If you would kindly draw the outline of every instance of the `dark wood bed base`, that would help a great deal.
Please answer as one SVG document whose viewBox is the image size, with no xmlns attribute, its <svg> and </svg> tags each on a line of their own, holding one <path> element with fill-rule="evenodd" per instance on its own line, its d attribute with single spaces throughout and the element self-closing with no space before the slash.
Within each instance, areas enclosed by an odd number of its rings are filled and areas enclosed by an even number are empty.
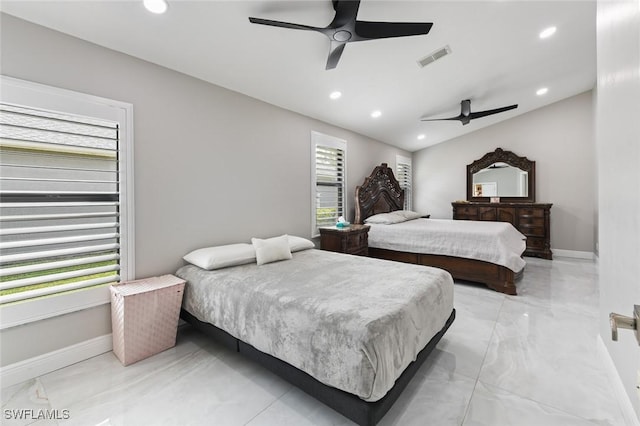
<svg viewBox="0 0 640 426">
<path fill-rule="evenodd" d="M 455 308 L 451 313 L 444 326 L 419 353 L 416 360 L 411 363 L 396 381 L 394 386 L 381 400 L 374 402 L 367 402 L 354 395 L 326 385 L 304 372 L 279 359 L 258 350 L 252 346 L 232 336 L 226 332 L 208 323 L 200 321 L 185 310 L 181 310 L 181 318 L 228 348 L 256 361 L 266 368 L 361 426 L 372 426 L 379 422 L 396 400 L 428 356 L 433 350 L 455 318 Z"/>
<path fill-rule="evenodd" d="M 479 260 L 458 258 L 449 256 L 403 252 L 369 247 L 369 256 L 376 258 L 436 267 L 446 270 L 456 279 L 482 283 L 488 287 L 499 292 L 511 295 L 516 295 L 515 281 L 521 278 L 523 272 L 516 273 L 509 269 L 502 266 Z"/>
<path fill-rule="evenodd" d="M 516 273 L 506 267 L 479 260 L 440 255 L 409 253 L 369 247 L 369 256 L 384 259 L 436 267 L 446 270 L 456 279 L 482 283 L 494 290 L 511 295 L 517 295 L 515 282 L 522 276 L 523 271 Z M 355 224 L 363 224 L 365 219 L 373 215 L 403 209 L 404 203 L 404 191 L 395 178 L 393 172 L 385 162 L 380 165 L 376 166 L 370 176 L 366 178 L 361 186 L 356 187 L 355 198 Z"/>
</svg>

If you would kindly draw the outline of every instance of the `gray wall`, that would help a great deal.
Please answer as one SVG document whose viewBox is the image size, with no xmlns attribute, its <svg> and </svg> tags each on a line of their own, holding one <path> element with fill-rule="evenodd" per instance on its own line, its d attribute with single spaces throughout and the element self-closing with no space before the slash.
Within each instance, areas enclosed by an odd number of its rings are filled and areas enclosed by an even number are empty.
<svg viewBox="0 0 640 426">
<path fill-rule="evenodd" d="M 407 152 L 354 133 L 271 105 L 150 63 L 2 14 L 0 29 L 2 74 L 9 76 L 134 104 L 135 162 L 135 207 L 136 277 L 143 277 L 173 272 L 182 264 L 181 257 L 190 250 L 203 246 L 250 240 L 251 236 L 264 237 L 285 233 L 309 237 L 311 232 L 311 168 L 310 131 L 315 130 L 347 140 L 347 181 L 349 201 L 353 196 L 355 186 L 360 184 L 376 165 L 384 161 L 395 167 L 395 154 L 411 155 Z M 102 307 L 97 312 L 69 315 L 53 320 L 48 320 L 2 332 L 1 365 L 6 365 L 110 332 L 110 325 Z M 39 343 L 41 335 L 51 336 L 47 345 Z M 348 218 L 353 219 L 353 206 L 350 202 Z"/>
<path fill-rule="evenodd" d="M 592 92 L 587 92 L 513 118 L 414 153 L 413 161 L 414 175 L 414 206 L 417 211 L 430 214 L 435 218 L 452 218 L 451 201 L 466 199 L 466 165 L 499 147 L 536 161 L 536 201 L 553 203 L 551 214 L 551 248 L 587 252 L 595 252 L 595 216 L 596 204 L 595 143 L 593 125 Z"/>
<path fill-rule="evenodd" d="M 640 1 L 630 0 L 622 2 L 599 1 L 597 12 L 598 81 L 596 103 L 596 134 L 598 159 L 600 255 L 600 334 L 609 352 L 637 415 L 640 416 L 640 403 L 636 386 L 640 369 L 640 351 L 632 331 L 621 329 L 618 342 L 611 341 L 608 317 L 610 311 L 632 316 L 634 302 L 640 305 L 640 224 Z"/>
</svg>

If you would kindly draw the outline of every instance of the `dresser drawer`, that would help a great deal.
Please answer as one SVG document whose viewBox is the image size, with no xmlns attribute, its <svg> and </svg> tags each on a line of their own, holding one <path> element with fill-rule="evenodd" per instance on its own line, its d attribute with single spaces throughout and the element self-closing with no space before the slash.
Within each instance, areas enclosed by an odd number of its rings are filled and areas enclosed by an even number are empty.
<svg viewBox="0 0 640 426">
<path fill-rule="evenodd" d="M 528 237 L 526 243 L 526 245 L 527 249 L 531 249 L 542 250 L 545 248 L 545 238 Z"/>
<path fill-rule="evenodd" d="M 497 219 L 496 208 L 494 207 L 479 207 L 478 210 L 479 211 L 478 220 L 485 221 L 496 221 Z"/>
<path fill-rule="evenodd" d="M 458 206 L 457 208 L 456 206 L 456 216 L 461 218 L 463 217 L 468 218 L 473 217 L 473 218 L 477 217 L 478 213 L 478 207 L 472 206 L 461 206 L 463 207 Z"/>
<path fill-rule="evenodd" d="M 544 226 L 539 226 L 523 224 L 519 224 L 518 229 L 519 231 L 526 236 L 532 236 L 545 237 L 545 230 Z"/>
<path fill-rule="evenodd" d="M 345 248 L 347 252 L 354 252 L 362 250 L 362 248 L 368 246 L 368 232 L 359 232 L 357 233 L 352 233 L 347 235 L 346 240 L 346 246 Z"/>
<path fill-rule="evenodd" d="M 544 218 L 542 217 L 526 217 L 520 216 L 518 219 L 518 226 L 535 226 L 544 227 Z"/>
<path fill-rule="evenodd" d="M 519 218 L 541 217 L 544 217 L 544 210 L 541 208 L 519 208 L 518 210 L 518 214 Z"/>
</svg>

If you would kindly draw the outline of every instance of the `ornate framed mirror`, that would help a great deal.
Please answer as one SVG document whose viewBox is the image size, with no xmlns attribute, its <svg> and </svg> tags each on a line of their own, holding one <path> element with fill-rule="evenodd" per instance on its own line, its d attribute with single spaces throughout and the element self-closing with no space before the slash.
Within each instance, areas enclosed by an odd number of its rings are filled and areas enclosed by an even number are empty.
<svg viewBox="0 0 640 426">
<path fill-rule="evenodd" d="M 512 152 L 497 148 L 494 152 L 490 152 L 467 166 L 467 201 L 489 202 L 492 197 L 499 197 L 501 202 L 535 202 L 535 161 L 531 161 L 524 157 L 518 156 Z"/>
</svg>

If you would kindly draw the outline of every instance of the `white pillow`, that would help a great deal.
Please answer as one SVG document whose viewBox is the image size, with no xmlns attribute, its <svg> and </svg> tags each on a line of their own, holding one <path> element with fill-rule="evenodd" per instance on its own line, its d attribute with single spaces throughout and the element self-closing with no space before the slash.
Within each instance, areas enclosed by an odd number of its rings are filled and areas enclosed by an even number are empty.
<svg viewBox="0 0 640 426">
<path fill-rule="evenodd" d="M 372 224 L 393 224 L 403 222 L 409 220 L 403 216 L 395 213 L 394 211 L 389 213 L 384 213 L 378 214 L 371 216 L 364 220 L 365 223 Z"/>
<path fill-rule="evenodd" d="M 232 266 L 250 263 L 254 262 L 256 258 L 256 253 L 254 248 L 251 244 L 243 243 L 224 245 L 198 249 L 191 252 L 184 256 L 183 259 L 188 262 L 201 268 L 208 270 L 212 270 Z"/>
<path fill-rule="evenodd" d="M 291 253 L 295 252 L 315 248 L 315 244 L 311 241 L 307 239 L 300 237 L 296 236 L 288 235 L 288 241 Z"/>
<path fill-rule="evenodd" d="M 398 211 L 391 212 L 393 213 L 402 216 L 408 220 L 412 220 L 415 219 L 420 218 L 423 216 L 421 214 L 413 211 L 407 210 L 398 210 Z"/>
<path fill-rule="evenodd" d="M 281 236 L 265 239 L 251 238 L 252 244 L 255 249 L 257 264 L 260 265 L 282 260 L 287 260 L 292 258 L 291 249 L 290 249 L 288 236 L 286 234 Z"/>
</svg>

